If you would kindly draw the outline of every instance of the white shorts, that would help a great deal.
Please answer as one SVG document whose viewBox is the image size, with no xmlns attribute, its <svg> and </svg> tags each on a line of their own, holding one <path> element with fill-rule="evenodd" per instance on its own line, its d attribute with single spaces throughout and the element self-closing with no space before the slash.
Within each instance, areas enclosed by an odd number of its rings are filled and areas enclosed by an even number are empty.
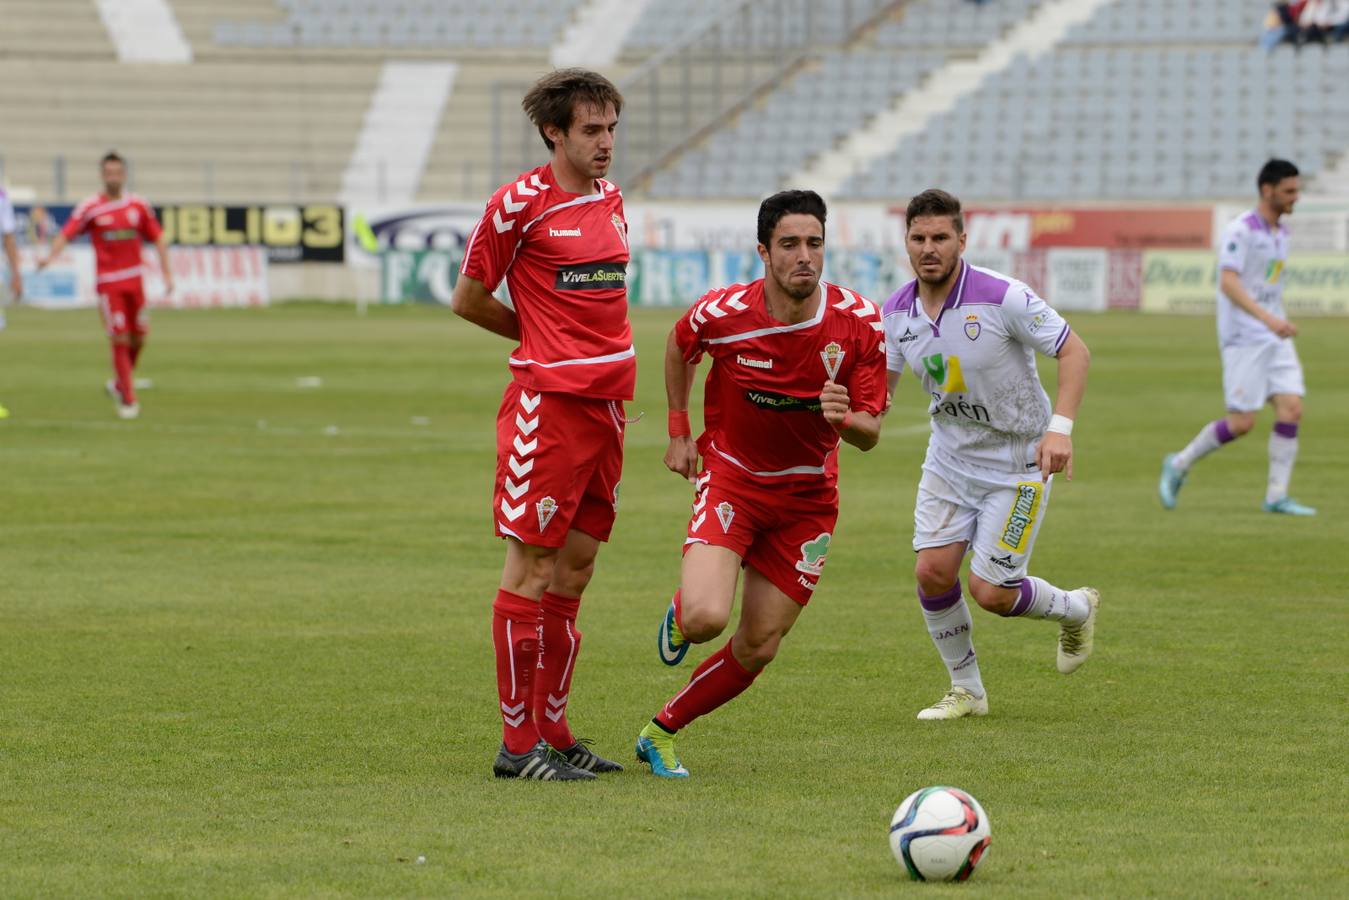
<svg viewBox="0 0 1349 900">
<path fill-rule="evenodd" d="M 1271 396 L 1278 394 L 1305 395 L 1305 389 L 1302 369 L 1292 339 L 1281 339 L 1259 344 L 1224 347 L 1221 351 L 1223 367 L 1223 383 L 1226 408 L 1234 412 L 1254 412 L 1260 410 Z"/>
<path fill-rule="evenodd" d="M 913 547 L 915 551 L 968 541 L 971 557 L 971 572 L 993 584 L 1015 586 L 1025 577 L 1036 537 L 1048 505 L 1051 482 L 1042 482 L 1038 471 L 1022 475 L 984 470 L 978 476 L 937 464 L 930 458 L 925 462 L 916 498 Z"/>
</svg>

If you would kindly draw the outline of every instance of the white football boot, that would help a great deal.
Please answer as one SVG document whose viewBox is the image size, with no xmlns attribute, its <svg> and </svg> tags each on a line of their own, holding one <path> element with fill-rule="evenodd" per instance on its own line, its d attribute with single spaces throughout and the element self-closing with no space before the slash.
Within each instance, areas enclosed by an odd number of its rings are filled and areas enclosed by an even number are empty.
<svg viewBox="0 0 1349 900">
<path fill-rule="evenodd" d="M 1085 663 L 1093 651 L 1094 641 L 1094 628 L 1101 597 L 1095 588 L 1085 587 L 1079 589 L 1086 594 L 1090 608 L 1087 618 L 1080 625 L 1061 624 L 1057 655 L 1057 669 L 1064 674 L 1069 674 L 1075 671 Z"/>
<path fill-rule="evenodd" d="M 952 687 L 937 703 L 920 711 L 917 715 L 918 720 L 938 720 L 953 719 L 969 716 L 982 716 L 988 713 L 988 705 L 987 696 L 977 697 L 968 689 L 961 687 Z"/>
</svg>

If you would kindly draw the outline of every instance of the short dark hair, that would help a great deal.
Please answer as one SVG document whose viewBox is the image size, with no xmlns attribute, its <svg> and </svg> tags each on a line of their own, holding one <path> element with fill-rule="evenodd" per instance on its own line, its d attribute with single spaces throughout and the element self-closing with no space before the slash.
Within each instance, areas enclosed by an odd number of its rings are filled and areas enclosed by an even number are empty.
<svg viewBox="0 0 1349 900">
<path fill-rule="evenodd" d="M 806 190 L 787 190 L 775 194 L 763 200 L 759 209 L 757 223 L 757 237 L 760 245 L 769 246 L 774 229 L 784 216 L 794 214 L 811 215 L 818 219 L 823 231 L 827 216 L 826 204 L 817 192 Z"/>
<path fill-rule="evenodd" d="M 961 203 L 957 197 L 941 189 L 928 189 L 912 198 L 906 210 L 906 231 L 916 218 L 930 216 L 950 216 L 957 234 L 963 233 L 963 219 Z"/>
<path fill-rule="evenodd" d="M 1292 162 L 1282 159 L 1275 158 L 1267 161 L 1260 170 L 1257 181 L 1257 190 L 1266 185 L 1276 185 L 1287 178 L 1295 177 L 1300 174 L 1298 169 Z"/>
<path fill-rule="evenodd" d="M 579 104 L 593 105 L 601 110 L 612 104 L 616 114 L 621 114 L 623 97 L 614 84 L 602 75 L 592 71 L 578 68 L 566 68 L 553 71 L 539 79 L 522 98 L 522 107 L 530 120 L 537 128 L 547 148 L 552 152 L 554 144 L 545 133 L 545 127 L 551 125 L 567 132 L 572 125 L 575 107 Z"/>
<path fill-rule="evenodd" d="M 119 163 L 125 166 L 125 159 L 115 151 L 110 150 L 104 155 L 100 161 L 100 168 L 105 165 L 111 162 Z"/>
</svg>

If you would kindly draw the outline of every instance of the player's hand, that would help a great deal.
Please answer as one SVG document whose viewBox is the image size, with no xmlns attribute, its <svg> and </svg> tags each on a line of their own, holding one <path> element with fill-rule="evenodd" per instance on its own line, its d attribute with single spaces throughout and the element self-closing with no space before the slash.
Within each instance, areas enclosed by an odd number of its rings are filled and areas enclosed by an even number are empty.
<svg viewBox="0 0 1349 900">
<path fill-rule="evenodd" d="M 171 274 L 165 271 L 164 276 L 164 288 L 166 296 L 172 295 L 175 289 L 175 283 Z"/>
<path fill-rule="evenodd" d="M 1050 475 L 1061 472 L 1065 473 L 1067 480 L 1072 481 L 1072 459 L 1073 451 L 1071 437 L 1057 432 L 1045 432 L 1037 448 L 1037 464 L 1042 474 L 1042 481 L 1048 481 Z"/>
<path fill-rule="evenodd" d="M 1284 338 L 1290 338 L 1296 336 L 1298 332 L 1296 326 L 1289 321 L 1275 316 L 1270 316 L 1265 322 L 1266 326 L 1279 337 Z"/>
<path fill-rule="evenodd" d="M 823 415 L 830 424 L 836 426 L 841 426 L 850 410 L 850 397 L 845 387 L 830 380 L 825 383 L 820 396 L 821 405 Z"/>
<path fill-rule="evenodd" d="M 698 447 L 690 436 L 683 435 L 671 437 L 664 459 L 664 462 L 668 469 L 682 476 L 691 483 L 696 482 L 696 477 L 699 470 L 698 459 Z"/>
</svg>

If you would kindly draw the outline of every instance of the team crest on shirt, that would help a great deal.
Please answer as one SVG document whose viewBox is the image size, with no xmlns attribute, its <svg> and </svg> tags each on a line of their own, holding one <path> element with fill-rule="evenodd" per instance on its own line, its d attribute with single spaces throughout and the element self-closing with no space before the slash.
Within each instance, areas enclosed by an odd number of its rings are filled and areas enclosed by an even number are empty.
<svg viewBox="0 0 1349 900">
<path fill-rule="evenodd" d="M 545 531 L 555 514 L 558 506 L 555 500 L 550 496 L 546 496 L 536 503 L 536 509 L 540 533 Z"/>
<path fill-rule="evenodd" d="M 978 320 L 978 316 L 974 314 L 970 314 L 965 317 L 964 332 L 969 340 L 974 341 L 978 338 L 981 332 L 981 326 Z"/>
<path fill-rule="evenodd" d="M 139 211 L 133 207 L 127 211 L 127 218 L 128 222 L 133 228 L 138 226 L 139 218 Z"/>
<path fill-rule="evenodd" d="M 716 513 L 722 527 L 724 533 L 728 533 L 735 514 L 732 504 L 726 501 L 722 501 L 715 508 Z"/>
<path fill-rule="evenodd" d="M 817 537 L 800 545 L 801 559 L 795 563 L 795 568 L 801 572 L 816 577 L 820 576 L 825 563 L 831 541 L 831 535 L 827 533 L 820 533 Z"/>
<path fill-rule="evenodd" d="M 830 381 L 835 380 L 844 358 L 845 352 L 837 341 L 832 341 L 819 352 Z"/>
<path fill-rule="evenodd" d="M 611 217 L 611 221 L 625 247 L 628 247 L 627 225 L 621 217 L 615 212 Z"/>
</svg>

